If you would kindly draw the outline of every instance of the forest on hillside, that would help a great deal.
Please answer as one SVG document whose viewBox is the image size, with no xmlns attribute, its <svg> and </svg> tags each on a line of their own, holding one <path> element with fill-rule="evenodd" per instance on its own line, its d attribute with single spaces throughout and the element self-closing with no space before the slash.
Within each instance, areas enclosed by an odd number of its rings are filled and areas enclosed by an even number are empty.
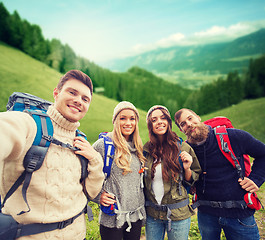
<svg viewBox="0 0 265 240">
<path fill-rule="evenodd" d="M 104 89 L 104 96 L 120 101 L 125 100 L 133 102 L 139 109 L 148 110 L 152 105 L 159 104 L 166 105 L 173 116 L 177 109 L 184 107 L 191 108 L 199 114 L 205 114 L 237 103 L 247 98 L 257 98 L 265 96 L 265 56 L 254 60 L 250 60 L 248 71 L 244 75 L 240 75 L 236 72 L 228 73 L 226 78 L 220 78 L 210 84 L 205 85 L 196 91 L 184 88 L 177 84 L 171 83 L 164 80 L 145 70 L 138 67 L 132 67 L 127 72 L 121 73 L 114 73 L 107 69 L 102 68 L 87 59 L 76 55 L 72 48 L 67 44 L 63 44 L 57 39 L 45 40 L 41 29 L 38 25 L 29 23 L 27 20 L 21 19 L 17 11 L 11 14 L 8 12 L 3 3 L 0 2 L 0 41 L 20 50 L 32 57 L 44 63 L 63 74 L 69 70 L 74 69 L 78 69 L 84 72 L 90 76 L 94 85 L 94 89 L 100 87 Z"/>
</svg>

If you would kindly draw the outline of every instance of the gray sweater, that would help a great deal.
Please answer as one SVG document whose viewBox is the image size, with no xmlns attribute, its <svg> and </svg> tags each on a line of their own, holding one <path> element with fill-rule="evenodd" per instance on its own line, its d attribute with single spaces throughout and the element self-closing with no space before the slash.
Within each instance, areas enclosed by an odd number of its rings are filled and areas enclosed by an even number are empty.
<svg viewBox="0 0 265 240">
<path fill-rule="evenodd" d="M 114 159 L 112 164 L 110 176 L 106 180 L 103 186 L 102 190 L 115 195 L 116 197 L 117 203 L 119 210 L 116 215 L 110 216 L 102 212 L 100 213 L 100 217 L 99 221 L 101 225 L 111 228 L 115 227 L 120 228 L 124 225 L 126 221 L 129 225 L 126 231 L 130 231 L 130 226 L 131 222 L 135 222 L 139 220 L 143 220 L 143 224 L 145 223 L 146 215 L 144 205 L 145 202 L 143 188 L 143 175 L 138 173 L 141 168 L 141 164 L 136 154 L 136 150 L 134 147 L 132 142 L 128 142 L 128 145 L 132 158 L 130 169 L 133 170 L 125 175 L 122 174 L 123 170 L 119 168 L 116 164 Z M 94 149 L 100 153 L 103 159 L 105 154 L 104 143 L 104 139 L 98 139 L 93 145 Z M 100 193 L 95 200 L 99 203 Z"/>
</svg>

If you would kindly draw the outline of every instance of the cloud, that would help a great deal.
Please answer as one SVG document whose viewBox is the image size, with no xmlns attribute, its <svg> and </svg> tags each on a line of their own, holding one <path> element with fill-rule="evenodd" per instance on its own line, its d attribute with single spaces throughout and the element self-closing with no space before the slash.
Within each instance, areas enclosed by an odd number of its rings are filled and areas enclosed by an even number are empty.
<svg viewBox="0 0 265 240">
<path fill-rule="evenodd" d="M 158 42 L 154 45 L 157 45 L 159 47 L 168 47 L 173 46 L 179 43 L 180 43 L 185 40 L 185 35 L 181 33 L 177 33 L 175 34 L 169 36 L 169 37 L 161 39 L 162 40 L 156 41 Z"/>
<path fill-rule="evenodd" d="M 184 41 L 185 37 L 185 35 L 181 33 L 175 33 L 177 34 L 173 34 L 165 38 L 163 38 L 154 43 L 148 44 L 136 44 L 136 45 L 132 47 L 131 51 L 128 52 L 123 55 L 123 57 L 128 57 L 130 56 L 139 54 L 157 49 L 158 48 L 165 48 L 173 46 L 179 45 Z"/>
<path fill-rule="evenodd" d="M 191 37 L 192 40 L 198 44 L 201 44 L 219 42 L 230 41 L 242 36 L 249 34 L 258 30 L 263 27 L 265 27 L 265 20 L 261 21 L 259 21 L 254 23 L 246 22 L 241 22 L 234 25 L 232 25 L 226 28 L 227 27 L 219 26 L 214 26 L 210 28 L 205 31 L 197 32 Z"/>
<path fill-rule="evenodd" d="M 231 41 L 237 38 L 251 33 L 257 31 L 262 28 L 265 28 L 265 20 L 261 20 L 253 22 L 240 22 L 236 24 L 227 27 L 221 26 L 213 26 L 205 30 L 198 32 L 196 32 L 186 37 L 183 33 L 176 33 L 169 36 L 161 39 L 154 43 L 146 44 L 138 44 L 133 47 L 131 53 L 127 53 L 127 55 L 135 55 L 139 54 L 159 48 L 165 48 L 175 46 L 181 46 L 200 45 L 220 42 L 224 42 Z"/>
</svg>

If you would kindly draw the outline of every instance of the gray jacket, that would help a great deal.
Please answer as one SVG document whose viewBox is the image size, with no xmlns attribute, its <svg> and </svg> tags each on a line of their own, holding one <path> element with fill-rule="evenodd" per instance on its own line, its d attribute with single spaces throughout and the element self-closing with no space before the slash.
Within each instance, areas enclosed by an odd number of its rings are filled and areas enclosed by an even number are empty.
<svg viewBox="0 0 265 240">
<path fill-rule="evenodd" d="M 130 232 L 131 222 L 135 222 L 139 220 L 143 220 L 143 224 L 145 223 L 146 215 L 144 206 L 145 202 L 143 188 L 143 173 L 139 175 L 139 171 L 141 168 L 141 164 L 136 154 L 136 150 L 131 142 L 129 142 L 128 145 L 132 158 L 130 169 L 133 170 L 125 175 L 122 174 L 123 170 L 119 168 L 116 164 L 114 159 L 112 164 L 110 176 L 106 180 L 104 184 L 101 192 L 105 191 L 109 193 L 114 194 L 116 197 L 118 208 L 117 214 L 113 216 L 109 216 L 101 211 L 100 214 L 100 219 L 99 221 L 101 225 L 111 228 L 115 227 L 120 228 L 127 222 L 129 226 L 126 230 Z M 105 154 L 104 143 L 104 139 L 98 139 L 93 145 L 94 149 L 100 153 L 103 159 Z M 100 203 L 99 202 L 100 194 L 96 197 L 96 202 Z"/>
</svg>

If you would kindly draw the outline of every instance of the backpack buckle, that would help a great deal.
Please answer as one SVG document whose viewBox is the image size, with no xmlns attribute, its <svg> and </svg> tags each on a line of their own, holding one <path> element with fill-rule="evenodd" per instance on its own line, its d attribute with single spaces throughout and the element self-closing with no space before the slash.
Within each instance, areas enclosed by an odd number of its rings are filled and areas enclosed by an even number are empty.
<svg viewBox="0 0 265 240">
<path fill-rule="evenodd" d="M 47 141 L 52 142 L 53 140 L 53 136 L 49 135 L 50 136 L 42 135 L 42 138 Z"/>
<path fill-rule="evenodd" d="M 220 202 L 212 201 L 211 202 L 211 207 L 216 208 L 222 208 L 222 204 Z"/>
<path fill-rule="evenodd" d="M 25 109 L 30 109 L 30 100 L 26 98 L 24 100 Z"/>
<path fill-rule="evenodd" d="M 73 218 L 66 220 L 58 223 L 58 229 L 62 229 L 73 223 L 74 218 L 73 220 Z"/>
<path fill-rule="evenodd" d="M 27 167 L 26 166 L 26 171 L 29 172 L 33 172 L 35 169 L 37 165 L 38 161 L 37 159 L 32 159 L 29 163 Z"/>
</svg>

